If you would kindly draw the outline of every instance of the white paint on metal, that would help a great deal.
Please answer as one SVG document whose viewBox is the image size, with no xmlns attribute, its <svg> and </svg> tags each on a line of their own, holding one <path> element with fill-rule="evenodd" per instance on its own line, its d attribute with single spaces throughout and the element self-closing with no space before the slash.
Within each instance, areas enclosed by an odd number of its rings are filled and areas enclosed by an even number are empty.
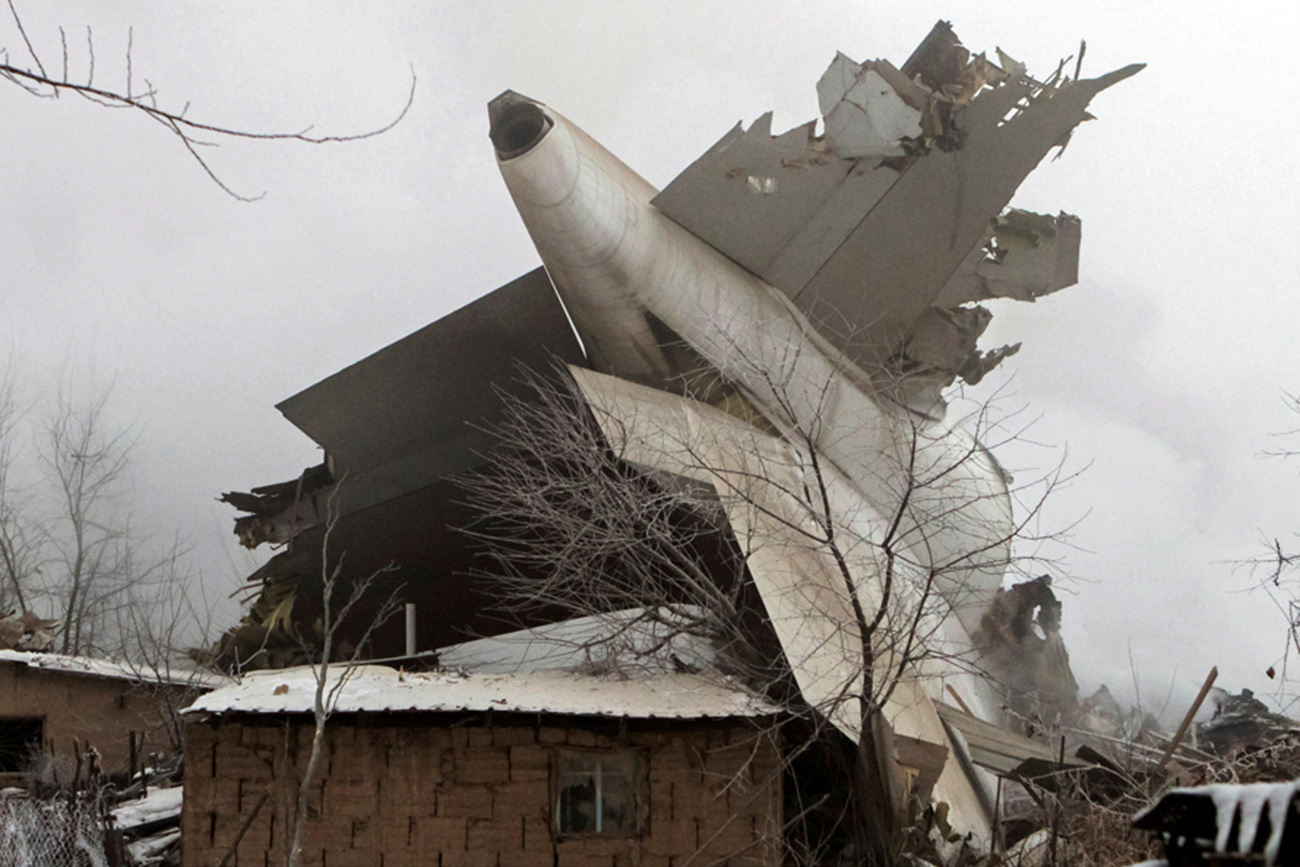
<svg viewBox="0 0 1300 867">
<path fill-rule="evenodd" d="M 648 204 L 654 189 L 563 117 L 546 109 L 554 128 L 525 155 L 498 162 L 505 181 L 557 289 L 571 313 L 598 370 L 638 382 L 673 373 L 646 322 L 647 312 L 657 317 L 732 382 L 739 385 L 770 421 L 791 431 L 812 431 L 816 449 L 848 477 L 878 516 L 901 515 L 903 541 L 919 565 L 939 569 L 939 581 L 969 632 L 977 626 L 978 614 L 1000 585 L 1013 526 L 1005 478 L 990 455 L 960 427 L 926 419 L 877 396 L 868 376 L 822 338 L 783 293 L 725 257 Z"/>
<path fill-rule="evenodd" d="M 808 500 L 809 461 L 788 441 L 765 434 L 719 409 L 575 367 L 570 371 L 614 451 L 632 463 L 705 482 L 717 489 L 732 530 L 805 700 L 855 742 L 860 738 L 862 718 L 858 700 L 864 689 L 864 647 L 851 607 L 849 580 L 869 617 L 882 606 L 883 553 L 876 544 L 889 524 L 860 494 L 853 483 L 831 465 L 822 470 L 829 507 L 823 512 Z M 920 598 L 915 564 L 899 561 L 894 563 L 896 583 L 875 645 L 875 689 L 891 677 L 898 680 L 882 712 L 898 736 L 941 745 L 955 753 L 927 690 L 941 691 L 944 678 L 907 665 L 900 676 L 890 648 L 923 615 L 916 629 L 930 640 L 969 650 L 970 642 L 958 621 L 924 609 L 934 601 Z M 934 788 L 934 798 L 949 803 L 959 826 L 987 836 L 989 827 L 980 796 L 958 762 L 947 762 Z M 812 541 L 805 533 L 822 535 L 814 521 L 830 516 L 838 539 L 835 549 Z M 848 582 L 837 565 L 842 555 L 850 576 Z"/>
<path fill-rule="evenodd" d="M 183 789 L 180 785 L 170 788 L 151 787 L 145 797 L 119 803 L 110 810 L 117 829 L 126 830 L 152 822 L 179 817 L 181 812 L 183 800 Z"/>
<path fill-rule="evenodd" d="M 921 137 L 920 111 L 907 104 L 889 83 L 875 70 L 856 63 L 842 53 L 838 54 L 817 84 L 820 110 L 824 118 L 826 144 L 841 158 L 891 157 L 904 155 L 900 139 Z"/>
<path fill-rule="evenodd" d="M 675 612 L 664 609 L 658 612 L 654 619 L 646 619 L 643 609 L 631 609 L 592 616 L 574 618 L 501 635 L 473 640 L 437 648 L 438 664 L 447 669 L 468 669 L 478 673 L 510 673 L 545 669 L 575 671 L 589 670 L 593 666 L 607 665 L 627 676 L 673 672 L 672 656 L 681 664 L 708 670 L 716 660 L 716 653 L 704 640 L 690 636 L 685 630 L 675 631 L 665 624 L 675 619 Z M 610 642 L 611 635 L 620 636 L 618 641 Z"/>
</svg>

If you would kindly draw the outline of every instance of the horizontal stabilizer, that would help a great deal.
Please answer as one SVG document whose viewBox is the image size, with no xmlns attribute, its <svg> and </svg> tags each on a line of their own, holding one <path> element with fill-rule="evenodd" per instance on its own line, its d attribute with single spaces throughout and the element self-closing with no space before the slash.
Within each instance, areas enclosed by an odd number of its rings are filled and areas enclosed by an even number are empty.
<svg viewBox="0 0 1300 867">
<path fill-rule="evenodd" d="M 544 270 L 538 268 L 278 404 L 284 416 L 326 450 L 334 477 L 391 476 L 389 484 L 411 490 L 478 464 L 492 441 L 484 428 L 500 414 L 501 393 L 527 393 L 520 376 L 520 366 L 543 374 L 555 367 L 557 358 L 567 363 L 583 364 L 583 352 Z M 403 492 L 392 488 L 384 493 L 392 496 Z"/>
</svg>

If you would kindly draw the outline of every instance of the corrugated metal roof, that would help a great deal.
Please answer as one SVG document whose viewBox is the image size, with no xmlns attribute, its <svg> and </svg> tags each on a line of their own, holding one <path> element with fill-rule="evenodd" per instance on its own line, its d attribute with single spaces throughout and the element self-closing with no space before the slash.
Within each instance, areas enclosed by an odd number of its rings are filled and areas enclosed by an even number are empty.
<svg viewBox="0 0 1300 867">
<path fill-rule="evenodd" d="M 754 717 L 776 713 L 778 709 L 736 687 L 693 674 L 667 674 L 625 679 L 548 670 L 508 674 L 469 674 L 461 672 L 404 672 L 383 666 L 365 665 L 352 669 L 349 679 L 338 695 L 336 712 L 431 712 L 486 711 L 650 718 Z M 252 673 L 237 683 L 199 697 L 184 713 L 306 713 L 312 710 L 316 682 L 310 667 Z M 344 671 L 338 666 L 332 678 Z"/>
<path fill-rule="evenodd" d="M 17 663 L 32 668 L 68 674 L 91 676 L 143 683 L 162 683 L 178 686 L 192 686 L 196 688 L 211 689 L 230 683 L 230 679 L 222 675 L 198 671 L 181 671 L 157 672 L 147 666 L 124 663 L 106 659 L 11 650 L 0 650 L 0 663 Z"/>
</svg>

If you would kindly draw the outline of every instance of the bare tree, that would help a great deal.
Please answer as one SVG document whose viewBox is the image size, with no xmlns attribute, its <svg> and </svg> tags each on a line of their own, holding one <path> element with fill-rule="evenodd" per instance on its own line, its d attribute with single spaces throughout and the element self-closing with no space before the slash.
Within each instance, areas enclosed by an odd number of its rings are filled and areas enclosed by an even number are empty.
<svg viewBox="0 0 1300 867">
<path fill-rule="evenodd" d="M 128 430 L 112 428 L 107 414 L 112 389 L 105 388 L 80 401 L 72 392 L 70 378 L 62 383 L 53 408 L 45 423 L 39 454 L 57 503 L 57 511 L 45 529 L 51 553 L 61 573 L 50 588 L 63 604 L 64 628 L 59 652 L 76 655 L 106 650 L 103 633 L 116 621 L 118 607 L 129 602 L 126 589 L 140 577 L 131 567 L 129 522 L 121 516 L 120 489 L 129 464 L 133 444 Z"/>
<path fill-rule="evenodd" d="M 14 362 L 0 368 L 0 623 L 0 648 L 16 646 L 12 628 L 24 618 L 4 618 L 16 609 L 39 627 L 41 646 L 34 645 L 30 629 L 18 647 L 76 654 L 103 654 L 140 668 L 143 680 L 178 679 L 164 676 L 176 664 L 183 680 L 191 669 L 190 648 L 208 645 L 213 618 L 220 601 L 205 594 L 212 582 L 195 573 L 188 544 L 180 533 L 169 538 L 142 533 L 131 519 L 138 504 L 131 495 L 135 443 L 133 430 L 119 419 L 112 386 L 79 374 L 71 361 L 44 403 L 23 403 Z"/>
<path fill-rule="evenodd" d="M 777 702 L 810 745 L 835 755 L 838 731 L 854 735 L 858 746 L 847 757 L 837 801 L 826 793 L 801 807 L 790 821 L 811 823 L 813 814 L 838 806 L 844 811 L 827 823 L 796 834 L 812 864 L 827 856 L 825 830 L 837 824 L 841 857 L 850 850 L 861 863 L 890 863 L 902 846 L 909 816 L 902 783 L 887 756 L 891 734 L 882 712 L 900 685 L 919 672 L 973 668 L 980 662 L 973 647 L 950 632 L 959 617 L 970 623 L 970 606 L 982 604 L 971 576 L 1001 576 L 1011 558 L 1011 542 L 1031 537 L 1044 496 L 1062 479 L 1059 471 L 1026 487 L 1028 506 L 1015 522 L 997 516 L 1004 500 L 995 489 L 959 480 L 974 464 L 991 460 L 973 438 L 949 437 L 949 428 L 902 410 L 887 453 L 862 457 L 876 463 L 893 499 L 872 502 L 824 456 L 820 412 L 810 423 L 790 424 L 794 400 L 829 401 L 829 392 L 794 395 L 795 383 L 767 380 L 768 393 L 776 396 L 776 418 L 763 417 L 735 393 L 716 401 L 737 414 L 575 369 L 578 385 L 571 389 L 537 377 L 533 400 L 508 400 L 507 418 L 498 431 L 503 444 L 490 468 L 465 480 L 471 502 L 484 517 L 467 531 L 485 545 L 510 610 L 561 609 L 581 617 L 634 609 L 636 616 L 610 620 L 611 632 L 588 641 L 592 650 L 640 628 L 655 636 L 639 653 L 664 656 L 681 635 L 712 646 L 716 667 Z M 974 421 L 988 427 L 983 408 Z"/>
<path fill-rule="evenodd" d="M 0 376 L 0 617 L 15 607 L 22 612 L 29 610 L 28 597 L 34 590 L 32 584 L 39 572 L 40 543 L 31 514 L 31 502 L 18 475 L 21 451 L 20 435 L 21 408 L 18 401 L 13 373 L 15 367 L 10 363 Z"/>
<path fill-rule="evenodd" d="M 334 602 L 337 593 L 342 590 L 345 553 L 332 556 L 329 549 L 331 533 L 338 521 L 337 486 L 331 494 L 327 509 L 329 515 L 321 543 L 321 614 L 317 630 L 320 638 L 319 657 L 309 664 L 314 680 L 312 739 L 307 762 L 293 794 L 294 802 L 292 812 L 285 811 L 286 816 L 292 816 L 291 829 L 285 838 L 285 867 L 297 867 L 301 862 L 303 837 L 309 815 L 310 801 L 317 786 L 326 749 L 327 726 L 336 709 L 340 695 L 364 658 L 373 634 L 398 611 L 397 588 L 392 591 L 365 625 L 359 641 L 339 659 L 334 659 L 341 649 L 337 640 L 337 632 L 369 592 L 377 578 L 396 567 L 386 567 L 361 578 L 350 581 L 346 600 L 335 609 Z"/>
<path fill-rule="evenodd" d="M 50 73 L 29 36 L 13 0 L 6 0 L 11 14 L 32 66 L 14 64 L 6 48 L 0 47 L 0 76 L 36 97 L 56 98 L 65 93 L 74 94 L 104 107 L 138 111 L 173 134 L 211 180 L 230 196 L 241 201 L 252 201 L 262 198 L 266 193 L 250 196 L 239 194 L 222 180 L 201 152 L 202 148 L 215 146 L 225 139 L 285 140 L 311 144 L 320 144 L 356 141 L 379 135 L 391 129 L 404 119 L 414 100 L 416 78 L 412 69 L 410 89 L 403 107 L 392 120 L 381 126 L 361 133 L 346 135 L 325 135 L 312 132 L 310 128 L 299 131 L 252 131 L 186 118 L 188 104 L 178 112 L 160 108 L 158 101 L 158 89 L 146 78 L 142 89 L 133 81 L 132 52 L 133 33 L 129 30 L 124 66 L 125 87 L 120 90 L 95 84 L 95 46 L 93 34 L 88 27 L 85 35 L 88 70 L 83 80 L 72 79 L 69 70 L 69 51 L 67 34 L 59 27 L 62 56 L 61 72 Z"/>
<path fill-rule="evenodd" d="M 129 549 L 125 573 L 130 577 L 123 590 L 125 603 L 116 607 L 115 646 L 111 647 L 112 655 L 134 670 L 149 697 L 174 753 L 183 753 L 184 727 L 180 712 L 201 692 L 211 688 L 213 677 L 195 666 L 188 649 L 209 643 L 216 607 L 208 597 L 204 582 L 196 580 L 189 567 L 189 552 L 178 538 L 166 547 L 142 557 L 134 553 L 142 546 L 137 543 Z"/>
<path fill-rule="evenodd" d="M 202 619 L 186 599 L 186 551 L 179 538 L 161 546 L 132 529 L 127 495 L 133 448 L 132 432 L 113 418 L 112 387 L 80 384 L 66 371 L 47 406 L 25 411 L 18 399 L 12 364 L 0 379 L 0 617 L 16 608 L 30 617 L 53 615 L 63 625 L 53 649 L 70 654 L 107 654 L 145 662 L 144 649 L 163 636 L 176 637 Z M 167 626 L 158 621 L 163 615 L 180 618 Z"/>
<path fill-rule="evenodd" d="M 1284 543 L 1282 536 L 1264 537 L 1262 541 L 1265 552 L 1255 557 L 1235 561 L 1236 566 L 1246 568 L 1257 582 L 1257 586 L 1273 602 L 1284 622 L 1284 636 L 1282 653 L 1266 670 L 1267 677 L 1278 680 L 1277 698 L 1286 700 L 1285 708 L 1289 709 L 1299 697 L 1289 693 L 1294 680 L 1290 672 L 1293 659 L 1300 658 L 1300 551 L 1296 546 L 1294 536 Z M 1289 459 L 1300 456 L 1300 449 L 1288 447 L 1266 451 L 1268 457 Z M 1284 394 L 1285 405 L 1293 412 L 1300 415 L 1300 394 Z M 1282 435 L 1290 437 L 1300 432 L 1292 429 Z"/>
</svg>

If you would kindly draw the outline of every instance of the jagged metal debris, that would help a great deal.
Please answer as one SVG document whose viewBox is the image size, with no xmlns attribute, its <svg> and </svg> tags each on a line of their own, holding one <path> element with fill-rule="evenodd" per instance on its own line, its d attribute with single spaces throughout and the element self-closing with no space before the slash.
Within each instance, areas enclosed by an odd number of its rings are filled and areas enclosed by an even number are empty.
<svg viewBox="0 0 1300 867">
<path fill-rule="evenodd" d="M 904 140 L 920 138 L 924 133 L 922 126 L 923 111 L 927 103 L 923 88 L 908 80 L 885 60 L 858 64 L 839 52 L 817 85 L 818 100 L 825 124 L 824 141 L 829 150 L 842 159 L 882 158 L 906 155 Z"/>
<path fill-rule="evenodd" d="M 322 464 L 306 469 L 294 480 L 257 487 L 248 492 L 225 492 L 218 500 L 248 514 L 236 519 L 235 533 L 243 546 L 252 549 L 264 543 L 282 544 L 287 542 L 303 529 L 313 526 L 325 517 L 325 501 L 335 481 L 327 466 Z"/>
<path fill-rule="evenodd" d="M 1199 745 L 1221 756 L 1230 756 L 1241 752 L 1269 747 L 1282 738 L 1300 730 L 1295 721 L 1281 714 L 1272 712 L 1265 703 L 1256 698 L 1250 689 L 1243 689 L 1237 696 L 1217 687 L 1211 691 L 1211 701 L 1215 708 L 1211 718 L 1197 725 L 1197 736 Z"/>
<path fill-rule="evenodd" d="M 1012 208 L 990 221 L 983 242 L 974 249 L 940 291 L 934 302 L 936 307 L 948 307 L 997 298 L 1031 301 L 1077 283 L 1082 224 L 1077 217 L 1062 213 L 1055 217 Z"/>
<path fill-rule="evenodd" d="M 737 126 L 653 200 L 658 209 L 788 295 L 834 345 L 867 370 L 880 370 L 885 359 L 901 357 L 927 307 L 947 308 L 988 297 L 1032 298 L 1076 282 L 1078 219 L 1002 211 L 1024 176 L 1083 119 L 1091 96 L 1142 68 L 1136 64 L 1092 80 L 1071 81 L 1058 73 L 1046 82 L 1034 81 L 1014 60 L 1009 71 L 965 49 L 942 21 L 899 71 L 880 59 L 858 64 L 839 54 L 818 86 L 826 133 L 819 138 L 811 122 L 774 137 L 767 114 L 746 131 Z M 1034 245 L 1027 251 L 1014 236 L 1028 228 Z M 752 196 L 756 178 L 766 195 Z M 960 365 L 947 370 L 950 377 L 959 375 Z"/>
</svg>

